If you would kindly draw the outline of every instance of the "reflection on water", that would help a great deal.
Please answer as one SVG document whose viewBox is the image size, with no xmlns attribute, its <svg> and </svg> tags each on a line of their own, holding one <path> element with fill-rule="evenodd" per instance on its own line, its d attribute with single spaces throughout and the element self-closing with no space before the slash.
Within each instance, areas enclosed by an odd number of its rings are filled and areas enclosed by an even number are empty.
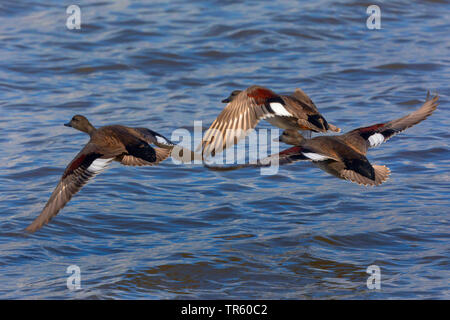
<svg viewBox="0 0 450 320">
<path fill-rule="evenodd" d="M 366 29 L 366 3 L 355 1 L 345 2 L 313 1 L 309 3 L 285 1 L 242 4 L 234 1 L 154 2 L 142 5 L 131 1 L 86 1 L 81 4 L 82 30 L 66 30 L 66 8 L 58 1 L 4 1 L 0 3 L 1 27 L 0 87 L 1 91 L 0 172 L 0 298 L 259 298 L 280 299 L 327 298 L 366 299 L 389 298 L 449 298 L 449 119 L 448 98 L 449 66 L 446 3 L 438 1 L 403 1 L 382 5 L 382 30 Z M 150 128 L 168 137 L 176 128 L 191 128 L 198 119 L 208 126 L 224 106 L 220 101 L 233 90 L 244 88 L 257 83 L 285 94 L 299 86 L 310 95 L 326 118 L 345 130 L 393 119 L 419 107 L 429 89 L 441 94 L 440 107 L 432 117 L 368 153 L 372 163 L 387 165 L 392 171 L 391 180 L 377 188 L 365 188 L 333 178 L 310 164 L 299 163 L 283 167 L 276 175 L 264 176 L 254 169 L 215 173 L 195 165 L 180 166 L 168 161 L 155 168 L 132 168 L 113 165 L 77 194 L 51 224 L 32 236 L 21 231 L 39 214 L 67 164 L 88 140 L 85 135 L 62 125 L 75 114 L 84 114 L 97 126 L 115 123 Z M 80 266 L 82 290 L 71 292 L 66 288 L 67 266 Z M 374 264 L 381 268 L 381 290 L 375 292 L 366 288 L 367 267 Z M 259 128 L 270 128 L 269 124 L 261 123 Z"/>
</svg>

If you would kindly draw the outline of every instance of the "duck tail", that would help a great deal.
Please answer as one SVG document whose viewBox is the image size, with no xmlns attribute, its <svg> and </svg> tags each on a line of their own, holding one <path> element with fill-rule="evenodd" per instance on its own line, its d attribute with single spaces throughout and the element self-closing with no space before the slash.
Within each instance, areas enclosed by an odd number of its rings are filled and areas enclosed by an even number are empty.
<svg viewBox="0 0 450 320">
<path fill-rule="evenodd" d="M 373 165 L 374 179 L 371 179 L 353 170 L 349 170 L 345 169 L 341 171 L 341 177 L 345 179 L 356 183 L 360 185 L 371 186 L 377 186 L 381 184 L 387 180 L 390 174 L 390 170 L 388 167 L 384 166 L 377 165 Z"/>
<path fill-rule="evenodd" d="M 379 185 L 388 180 L 389 176 L 391 172 L 389 168 L 383 165 L 384 166 L 378 165 L 373 165 L 373 166 L 375 173 L 375 184 L 378 185 Z"/>
</svg>

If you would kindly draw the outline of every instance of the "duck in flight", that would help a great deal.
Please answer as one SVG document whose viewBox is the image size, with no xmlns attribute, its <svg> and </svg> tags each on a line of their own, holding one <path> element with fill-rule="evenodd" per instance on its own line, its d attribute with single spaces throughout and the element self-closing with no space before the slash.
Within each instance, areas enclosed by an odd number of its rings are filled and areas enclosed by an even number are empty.
<svg viewBox="0 0 450 320">
<path fill-rule="evenodd" d="M 256 164 L 246 164 L 234 166 L 220 167 L 208 166 L 210 169 L 224 171 L 232 170 L 244 167 L 255 166 L 266 166 L 277 160 L 279 164 L 284 164 L 299 161 L 311 161 L 323 170 L 339 178 L 348 180 L 362 185 L 371 186 L 380 185 L 388 179 L 390 171 L 386 166 L 372 165 L 366 157 L 368 149 L 379 146 L 393 136 L 422 121 L 432 114 L 438 104 L 438 95 L 430 99 L 427 95 L 427 101 L 417 110 L 401 118 L 387 122 L 359 128 L 341 135 L 329 136 L 320 136 L 310 139 L 306 139 L 296 130 L 286 129 L 278 140 L 295 146 L 261 160 Z"/>
<path fill-rule="evenodd" d="M 90 136 L 90 140 L 68 165 L 55 189 L 40 215 L 25 229 L 30 232 L 35 232 L 50 221 L 89 180 L 102 171 L 113 161 L 117 161 L 126 166 L 150 166 L 155 165 L 169 157 L 173 148 L 174 144 L 158 133 L 146 128 L 133 128 L 120 125 L 110 125 L 101 127 L 97 129 L 83 115 L 75 115 L 65 126 L 72 127 L 86 133 Z M 158 146 L 151 148 L 150 143 Z"/>
<path fill-rule="evenodd" d="M 247 135 L 250 130 L 254 129 L 260 120 L 265 119 L 273 125 L 282 129 L 299 130 L 307 130 L 315 132 L 325 132 L 329 131 L 340 132 L 339 128 L 327 122 L 310 98 L 300 89 L 296 89 L 292 95 L 279 95 L 269 89 L 259 86 L 252 86 L 242 91 L 238 90 L 233 91 L 230 96 L 221 102 L 228 103 L 224 109 L 215 120 L 206 132 L 201 145 L 203 156 L 214 155 L 222 151 Z"/>
</svg>

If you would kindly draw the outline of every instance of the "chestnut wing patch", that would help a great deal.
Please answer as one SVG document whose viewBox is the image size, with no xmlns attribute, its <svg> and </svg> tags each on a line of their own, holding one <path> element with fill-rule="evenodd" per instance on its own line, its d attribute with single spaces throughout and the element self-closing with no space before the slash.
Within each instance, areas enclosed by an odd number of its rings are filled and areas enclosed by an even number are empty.
<svg viewBox="0 0 450 320">
<path fill-rule="evenodd" d="M 292 163 L 298 161 L 312 160 L 311 159 L 305 156 L 303 152 L 304 151 L 303 147 L 295 146 L 282 151 L 277 155 L 273 155 L 269 157 L 279 156 L 277 157 L 279 157 L 278 161 L 280 165 Z"/>
<path fill-rule="evenodd" d="M 90 152 L 92 153 L 82 154 L 80 155 L 72 161 L 65 171 L 62 177 L 63 181 L 67 176 L 73 174 L 76 169 L 80 168 L 83 170 L 85 170 L 90 167 L 93 162 L 98 158 L 99 158 L 103 155 L 102 154 L 94 152 Z"/>
</svg>

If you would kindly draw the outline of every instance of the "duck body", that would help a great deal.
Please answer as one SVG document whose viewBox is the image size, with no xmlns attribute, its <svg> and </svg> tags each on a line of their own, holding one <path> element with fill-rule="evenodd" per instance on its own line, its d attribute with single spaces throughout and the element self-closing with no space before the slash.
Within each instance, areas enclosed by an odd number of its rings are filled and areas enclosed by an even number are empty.
<svg viewBox="0 0 450 320">
<path fill-rule="evenodd" d="M 279 158 L 281 163 L 287 163 L 302 160 L 306 160 L 311 161 L 323 170 L 337 177 L 361 184 L 366 185 L 379 185 L 388 179 L 390 171 L 386 166 L 372 165 L 369 161 L 366 156 L 368 149 L 378 146 L 400 132 L 422 121 L 432 114 L 438 105 L 437 96 L 432 99 L 427 98 L 427 101 L 417 110 L 401 118 L 384 123 L 380 123 L 366 127 L 358 128 L 341 135 L 333 136 L 321 136 L 310 139 L 305 139 L 301 134 L 294 130 L 285 130 L 278 140 L 295 146 L 280 153 Z"/>
<path fill-rule="evenodd" d="M 233 91 L 229 97 L 223 100 L 227 105 L 206 132 L 201 146 L 204 155 L 215 154 L 234 144 L 240 139 L 246 136 L 250 130 L 254 129 L 260 120 L 266 120 L 273 125 L 282 129 L 303 130 L 307 130 L 315 132 L 323 132 L 332 131 L 339 132 L 340 129 L 333 125 L 329 124 L 319 112 L 317 108 L 310 98 L 301 89 L 296 89 L 292 95 L 280 95 L 267 88 L 259 86 L 252 86 L 242 91 L 238 90 Z"/>
<path fill-rule="evenodd" d="M 152 165 L 162 160 L 158 160 L 157 153 L 163 153 L 163 149 L 150 147 L 150 144 L 158 145 L 167 150 L 173 146 L 168 140 L 155 132 L 145 128 L 132 128 L 119 125 L 109 125 L 97 129 L 91 136 L 90 142 L 96 146 L 97 151 L 104 155 L 102 157 L 112 157 L 113 161 L 123 162 L 124 158 L 132 156 L 140 160 L 148 162 L 147 165 Z M 139 165 L 137 161 L 135 165 Z M 140 165 L 144 165 L 143 161 Z"/>
<path fill-rule="evenodd" d="M 361 184 L 372 184 L 371 181 L 375 183 L 382 182 L 383 178 L 377 176 L 377 167 L 373 167 L 366 156 L 366 151 L 355 147 L 349 144 L 346 140 L 346 135 L 340 136 L 321 136 L 310 139 L 304 139 L 297 145 L 298 149 L 294 150 L 304 156 L 304 160 L 308 160 L 312 161 L 320 168 L 333 175 L 342 178 L 343 171 L 352 171 L 356 173 L 361 181 Z"/>
<path fill-rule="evenodd" d="M 267 104 L 274 112 L 274 116 L 266 119 L 271 124 L 282 129 L 303 130 L 308 130 L 314 132 L 340 131 L 336 126 L 332 128 L 330 125 L 320 113 L 315 105 L 312 101 L 304 92 L 297 88 L 293 95 L 279 95 L 279 97 L 274 99 Z"/>
<path fill-rule="evenodd" d="M 164 160 L 169 156 L 174 145 L 167 139 L 163 136 L 147 128 L 132 128 L 120 125 L 114 125 L 104 126 L 97 129 L 83 116 L 77 115 L 64 126 L 72 127 L 90 135 L 90 140 L 68 165 L 65 170 L 60 180 L 41 213 L 26 230 L 30 232 L 34 232 L 50 221 L 88 181 L 104 170 L 112 161 L 116 161 L 128 166 L 138 166 L 155 165 Z M 158 146 L 153 148 L 149 144 L 154 144 Z"/>
</svg>

